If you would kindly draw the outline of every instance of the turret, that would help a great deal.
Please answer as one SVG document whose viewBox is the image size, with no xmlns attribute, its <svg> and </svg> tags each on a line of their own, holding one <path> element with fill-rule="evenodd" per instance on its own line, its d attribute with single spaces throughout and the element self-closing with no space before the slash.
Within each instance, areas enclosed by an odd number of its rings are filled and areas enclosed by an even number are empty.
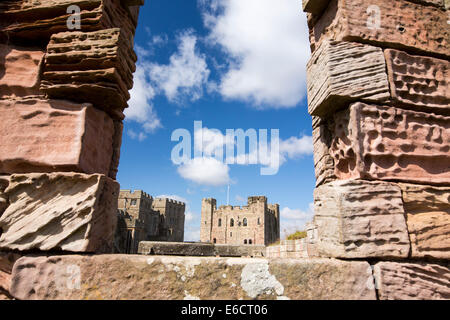
<svg viewBox="0 0 450 320">
<path fill-rule="evenodd" d="M 200 230 L 201 242 L 212 242 L 211 238 L 212 224 L 213 214 L 216 209 L 216 199 L 210 198 L 204 199 L 202 199 L 201 218 L 201 225 Z"/>
</svg>

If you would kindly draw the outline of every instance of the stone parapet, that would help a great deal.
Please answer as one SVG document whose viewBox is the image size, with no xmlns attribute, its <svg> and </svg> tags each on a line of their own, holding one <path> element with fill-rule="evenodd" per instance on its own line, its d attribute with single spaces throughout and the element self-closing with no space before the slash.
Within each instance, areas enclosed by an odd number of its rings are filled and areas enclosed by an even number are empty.
<svg viewBox="0 0 450 320">
<path fill-rule="evenodd" d="M 149 257 L 129 255 L 102 255 L 90 256 L 67 255 L 46 257 L 25 257 L 17 260 L 12 273 L 11 294 L 18 299 L 102 299 L 106 300 L 133 299 L 165 300 L 200 299 L 216 300 L 261 299 L 376 299 L 370 265 L 366 262 L 352 262 L 329 259 L 305 259 L 301 260 L 283 259 L 278 260 L 262 259 L 192 257 L 163 257 L 155 256 Z"/>
</svg>

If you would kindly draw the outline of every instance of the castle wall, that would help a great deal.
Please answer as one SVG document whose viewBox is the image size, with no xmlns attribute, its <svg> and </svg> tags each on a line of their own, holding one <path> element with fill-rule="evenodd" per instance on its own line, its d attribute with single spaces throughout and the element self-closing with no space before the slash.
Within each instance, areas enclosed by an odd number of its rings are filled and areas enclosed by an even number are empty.
<svg viewBox="0 0 450 320">
<path fill-rule="evenodd" d="M 123 253 L 137 253 L 138 248 L 140 241 L 167 241 L 180 242 L 184 241 L 184 216 L 185 204 L 176 200 L 161 198 L 155 199 L 146 193 L 140 190 L 130 191 L 132 190 L 121 190 L 118 201 L 119 215 L 119 220 L 123 221 L 126 229 L 122 232 L 118 231 L 116 242 L 123 241 L 131 236 L 131 246 L 127 246 L 127 251 L 117 251 Z"/>
<path fill-rule="evenodd" d="M 249 197 L 248 205 L 243 207 L 235 206 L 222 206 L 216 208 L 215 203 L 215 199 L 203 199 L 202 206 L 201 237 L 201 242 L 210 242 L 220 244 L 225 244 L 242 245 L 246 244 L 259 245 L 265 245 L 279 240 L 279 209 L 278 205 L 268 205 L 266 197 Z"/>
</svg>

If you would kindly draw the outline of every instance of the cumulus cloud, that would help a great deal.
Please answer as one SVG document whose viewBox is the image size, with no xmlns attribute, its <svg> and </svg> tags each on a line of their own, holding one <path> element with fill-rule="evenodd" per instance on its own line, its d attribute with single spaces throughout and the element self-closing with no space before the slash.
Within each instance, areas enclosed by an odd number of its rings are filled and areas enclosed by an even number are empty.
<svg viewBox="0 0 450 320">
<path fill-rule="evenodd" d="M 207 65 L 204 55 L 200 54 L 196 48 L 197 38 L 192 31 L 187 31 L 179 35 L 178 40 L 178 51 L 170 57 L 170 63 L 167 65 L 151 64 L 149 70 L 149 74 L 154 84 L 158 90 L 162 91 L 170 102 L 181 102 L 187 99 L 194 101 L 200 98 L 203 94 L 203 86 L 207 83 L 210 72 Z"/>
<path fill-rule="evenodd" d="M 210 157 L 197 157 L 199 158 L 194 158 L 187 161 L 183 164 L 179 166 L 177 170 L 180 175 L 185 179 L 189 180 L 202 185 L 217 186 L 225 185 L 230 183 L 229 170 L 229 166 L 214 158 Z"/>
<path fill-rule="evenodd" d="M 147 135 L 162 127 L 162 123 L 155 110 L 152 101 L 158 95 L 165 95 L 168 100 L 173 103 L 180 103 L 186 100 L 194 101 L 200 98 L 203 94 L 203 86 L 207 83 L 210 72 L 206 63 L 204 55 L 201 55 L 196 48 L 197 38 L 192 31 L 186 31 L 178 35 L 177 39 L 178 47 L 176 52 L 170 56 L 169 64 L 158 64 L 151 61 L 150 59 L 154 52 L 154 47 L 166 44 L 168 40 L 167 36 L 163 35 L 157 35 L 153 36 L 146 47 L 135 44 L 135 49 L 138 55 L 139 59 L 134 77 L 134 85 L 130 93 L 129 107 L 125 112 L 127 119 L 140 123 L 143 131 L 138 133 L 132 131 L 127 133 L 130 137 L 141 141 L 145 139 Z"/>
<path fill-rule="evenodd" d="M 162 126 L 159 118 L 153 106 L 152 101 L 156 94 L 154 89 L 146 75 L 146 68 L 145 64 L 139 64 L 138 62 L 134 76 L 134 84 L 133 88 L 130 92 L 130 99 L 128 103 L 129 107 L 124 112 L 127 120 L 132 120 L 140 123 L 144 131 L 145 132 L 137 133 L 131 130 L 128 131 L 128 135 L 132 138 L 142 141 L 146 137 L 145 133 L 151 133 Z"/>
<path fill-rule="evenodd" d="M 290 159 L 295 159 L 305 155 L 309 155 L 313 153 L 313 142 L 311 136 L 304 135 L 300 137 L 291 137 L 286 140 L 281 140 L 279 145 L 280 157 L 280 162 L 283 163 Z"/>
<path fill-rule="evenodd" d="M 298 230 L 304 230 L 306 223 L 312 221 L 313 215 L 314 217 L 313 203 L 309 203 L 309 208 L 305 211 L 298 209 L 292 209 L 288 207 L 282 208 L 280 212 L 280 221 L 281 237 L 284 238 L 288 235 L 293 233 Z"/>
<path fill-rule="evenodd" d="M 218 90 L 225 98 L 242 100 L 247 101 L 259 107 L 271 107 L 275 108 L 294 107 L 301 101 L 305 94 L 306 72 L 306 63 L 310 55 L 306 17 L 301 8 L 301 1 L 295 0 L 199 0 L 205 26 L 210 30 L 209 42 L 219 46 L 228 58 L 227 68 L 223 74 L 218 85 Z"/>
</svg>

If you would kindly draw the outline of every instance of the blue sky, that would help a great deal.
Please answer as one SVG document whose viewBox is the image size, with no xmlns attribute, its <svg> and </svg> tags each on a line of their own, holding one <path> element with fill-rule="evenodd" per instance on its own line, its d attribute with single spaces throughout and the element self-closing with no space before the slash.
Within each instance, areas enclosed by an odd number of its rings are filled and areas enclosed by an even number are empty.
<svg viewBox="0 0 450 320">
<path fill-rule="evenodd" d="M 307 112 L 305 71 L 310 52 L 307 36 L 306 18 L 301 9 L 301 0 L 150 0 L 142 7 L 135 39 L 135 49 L 138 55 L 137 69 L 134 78 L 135 83 L 127 109 L 118 178 L 122 189 L 141 189 L 154 196 L 170 196 L 187 202 L 185 240 L 199 240 L 201 198 L 217 198 L 218 205 L 226 204 L 228 183 L 230 187 L 230 205 L 245 205 L 249 195 L 266 195 L 270 203 L 279 203 L 281 211 L 281 229 L 290 232 L 300 228 L 312 218 L 311 202 L 315 182 L 312 152 L 311 119 Z M 225 135 L 227 129 L 279 129 L 281 165 L 276 175 L 260 175 L 261 164 L 253 165 L 225 164 L 205 153 L 201 159 L 191 159 L 180 165 L 172 163 L 171 152 L 178 143 L 170 140 L 173 131 L 180 128 L 188 130 L 194 137 L 194 121 L 203 121 L 204 148 L 208 145 L 221 146 L 221 135 Z M 210 130 L 219 129 L 221 134 Z"/>
</svg>

